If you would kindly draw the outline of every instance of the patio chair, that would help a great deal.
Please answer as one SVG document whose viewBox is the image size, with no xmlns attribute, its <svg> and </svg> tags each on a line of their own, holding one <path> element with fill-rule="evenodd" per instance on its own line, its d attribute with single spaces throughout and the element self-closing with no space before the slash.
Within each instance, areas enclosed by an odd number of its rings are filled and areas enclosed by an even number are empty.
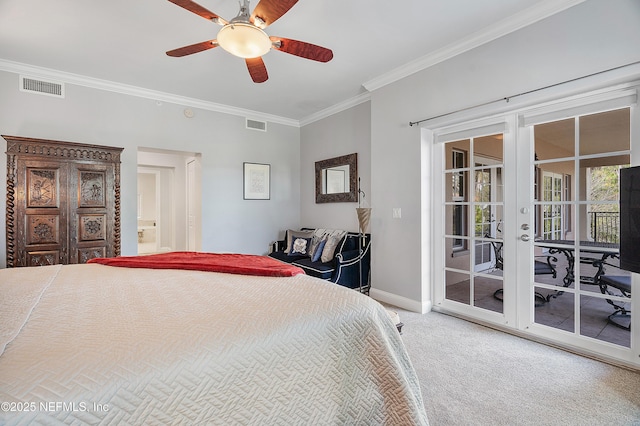
<svg viewBox="0 0 640 426">
<path fill-rule="evenodd" d="M 598 284 L 603 294 L 614 295 L 617 289 L 618 295 L 621 295 L 627 298 L 631 298 L 631 275 L 608 275 L 604 274 L 599 276 Z M 625 307 L 623 303 L 618 302 L 608 299 L 605 300 L 614 308 L 614 312 L 608 316 L 608 320 L 611 324 L 630 331 L 631 325 L 630 317 L 631 311 Z"/>
<path fill-rule="evenodd" d="M 546 261 L 534 260 L 534 275 L 551 275 L 555 279 L 557 276 L 557 272 L 554 263 L 557 263 L 557 257 L 550 255 L 541 255 L 535 257 L 544 257 Z M 502 255 L 503 243 L 498 241 L 490 241 L 491 245 L 493 249 L 495 257 L 495 268 L 502 270 L 504 265 Z M 540 293 L 535 292 L 536 306 L 540 306 L 548 301 L 548 299 Z M 503 289 L 499 289 L 494 292 L 494 298 L 503 301 Z"/>
<path fill-rule="evenodd" d="M 546 261 L 534 260 L 534 275 L 551 275 L 555 279 L 557 276 L 557 272 L 553 263 L 557 263 L 557 257 L 550 255 L 539 255 L 538 257 L 544 257 Z M 495 258 L 495 268 L 498 269 L 503 270 L 503 262 L 502 253 L 503 243 L 498 241 L 490 241 L 491 245 L 493 249 Z"/>
</svg>

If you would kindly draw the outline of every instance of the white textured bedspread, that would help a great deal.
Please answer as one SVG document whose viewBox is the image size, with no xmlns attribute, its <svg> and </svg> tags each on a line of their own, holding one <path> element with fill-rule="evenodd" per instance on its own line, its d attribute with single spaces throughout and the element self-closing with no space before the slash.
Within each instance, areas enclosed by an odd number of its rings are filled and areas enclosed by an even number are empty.
<svg viewBox="0 0 640 426">
<path fill-rule="evenodd" d="M 0 270 L 0 352 L 0 424 L 209 424 L 232 425 L 402 425 L 427 424 L 418 382 L 398 332 L 380 304 L 357 292 L 304 275 L 284 278 L 255 277 L 195 271 L 131 269 L 90 264 Z"/>
</svg>

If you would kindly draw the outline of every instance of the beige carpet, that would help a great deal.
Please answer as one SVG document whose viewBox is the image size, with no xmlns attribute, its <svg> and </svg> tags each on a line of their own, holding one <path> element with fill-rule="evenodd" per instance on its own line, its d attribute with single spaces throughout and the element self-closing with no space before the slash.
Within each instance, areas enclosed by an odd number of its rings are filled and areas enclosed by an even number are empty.
<svg viewBox="0 0 640 426">
<path fill-rule="evenodd" d="M 445 425 L 640 425 L 640 373 L 613 366 L 530 341 L 449 316 L 433 312 L 423 315 L 390 307 L 398 313 L 404 325 L 403 339 L 419 377 L 430 424 L 434 426 Z"/>
</svg>

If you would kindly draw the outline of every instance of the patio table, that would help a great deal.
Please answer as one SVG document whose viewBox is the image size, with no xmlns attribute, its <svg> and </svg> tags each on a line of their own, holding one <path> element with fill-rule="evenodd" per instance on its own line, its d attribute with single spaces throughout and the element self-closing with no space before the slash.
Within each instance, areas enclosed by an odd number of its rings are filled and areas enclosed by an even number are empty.
<svg viewBox="0 0 640 426">
<path fill-rule="evenodd" d="M 583 284 L 598 285 L 598 279 L 603 273 L 607 259 L 619 258 L 619 244 L 613 243 L 586 241 L 580 241 L 577 246 L 580 254 L 579 262 L 584 264 L 588 264 L 596 268 L 596 272 L 593 276 L 589 275 L 580 275 L 580 281 Z M 568 263 L 563 281 L 563 287 L 569 287 L 575 280 L 574 268 L 576 259 L 575 257 L 576 245 L 574 240 L 535 240 L 536 245 L 540 247 L 548 248 L 550 254 L 562 253 L 566 258 Z"/>
</svg>

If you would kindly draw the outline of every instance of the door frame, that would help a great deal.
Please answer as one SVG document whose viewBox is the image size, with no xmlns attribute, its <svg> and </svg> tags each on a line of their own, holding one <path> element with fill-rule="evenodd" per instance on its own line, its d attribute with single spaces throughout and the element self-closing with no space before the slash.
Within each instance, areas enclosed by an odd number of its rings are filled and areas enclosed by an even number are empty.
<svg viewBox="0 0 640 426">
<path fill-rule="evenodd" d="M 537 105 L 530 99 L 526 105 L 515 105 L 509 109 L 496 107 L 494 116 L 485 108 L 459 115 L 455 119 L 449 118 L 423 122 L 423 143 L 429 162 L 422 165 L 430 168 L 429 177 L 431 181 L 430 193 L 423 194 L 431 199 L 428 232 L 432 244 L 430 262 L 431 297 L 433 310 L 444 312 L 482 323 L 535 340 L 549 342 L 577 352 L 599 357 L 636 368 L 640 367 L 640 296 L 631 299 L 631 310 L 639 313 L 634 316 L 630 348 L 614 347 L 604 342 L 595 342 L 585 345 L 580 336 L 568 339 L 566 334 L 535 324 L 533 320 L 533 305 L 534 295 L 532 258 L 533 244 L 520 241 L 520 225 L 528 222 L 533 235 L 534 219 L 532 185 L 525 191 L 515 188 L 517 177 L 525 173 L 529 178 L 528 182 L 533 182 L 533 143 L 526 143 L 529 150 L 515 149 L 522 141 L 530 140 L 532 131 L 531 122 L 565 113 L 567 117 L 584 114 L 574 114 L 582 109 L 600 105 L 600 111 L 631 107 L 631 141 L 632 145 L 631 166 L 640 165 L 640 110 L 636 105 L 640 83 L 635 81 L 566 97 L 556 96 L 546 101 L 540 94 Z M 441 226 L 444 213 L 443 158 L 443 140 L 449 137 L 452 142 L 475 129 L 480 137 L 483 128 L 494 126 L 501 123 L 505 125 L 504 177 L 506 194 L 515 194 L 515 200 L 505 194 L 504 206 L 505 224 L 508 220 L 511 225 L 503 227 L 504 253 L 516 253 L 512 268 L 504 267 L 504 283 L 514 282 L 516 285 L 504 285 L 504 313 L 487 312 L 457 303 L 451 303 L 445 299 L 443 272 L 444 264 L 444 231 Z M 632 286 L 640 287 L 640 274 L 632 274 Z M 517 164 L 518 176 L 513 173 L 514 167 L 506 167 L 506 164 Z M 481 112 L 485 118 L 476 118 Z"/>
</svg>

